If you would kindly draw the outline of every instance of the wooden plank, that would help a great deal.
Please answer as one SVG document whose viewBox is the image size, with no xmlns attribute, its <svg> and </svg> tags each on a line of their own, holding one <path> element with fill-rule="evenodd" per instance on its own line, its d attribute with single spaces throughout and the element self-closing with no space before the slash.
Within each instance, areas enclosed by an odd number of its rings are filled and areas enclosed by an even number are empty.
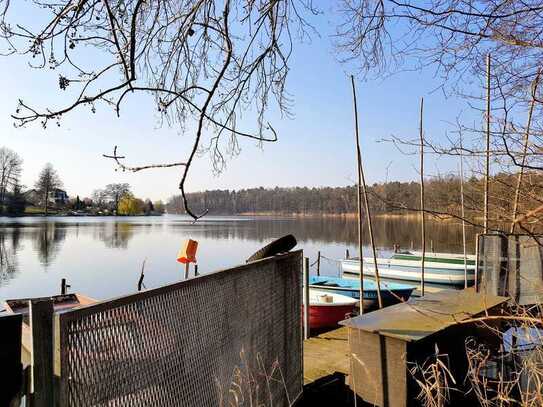
<svg viewBox="0 0 543 407">
<path fill-rule="evenodd" d="M 350 374 L 349 361 L 349 346 L 347 337 L 348 333 L 347 328 L 341 328 L 321 334 L 304 341 L 304 347 L 303 351 L 304 361 L 304 383 L 308 383 L 333 374 L 333 373 L 338 372 L 348 375 Z"/>
<path fill-rule="evenodd" d="M 53 302 L 50 298 L 49 300 L 29 301 L 29 306 L 30 312 L 29 317 L 32 334 L 32 375 L 31 390 L 33 394 L 34 407 L 48 407 L 53 406 L 53 386 L 54 384 L 53 375 Z"/>
<path fill-rule="evenodd" d="M 2 372 L 2 385 L 0 388 L 0 406 L 8 405 L 20 394 L 22 383 L 21 344 L 22 320 L 22 315 L 5 315 L 0 318 L 0 364 Z"/>
<path fill-rule="evenodd" d="M 22 324 L 21 345 L 22 343 L 21 350 L 21 361 L 24 367 L 31 366 L 32 342 L 32 335 L 31 330 L 28 324 L 24 323 Z"/>
<path fill-rule="evenodd" d="M 508 298 L 478 293 L 472 288 L 461 290 L 446 290 L 429 294 L 419 298 L 411 298 L 408 302 L 395 305 L 354 318 L 342 322 L 343 325 L 369 332 L 400 339 L 410 342 L 419 340 L 438 332 L 461 321 L 471 318 L 508 301 Z"/>
<path fill-rule="evenodd" d="M 372 405 L 379 406 L 390 406 L 399 407 L 406 406 L 407 396 L 406 342 L 396 339 L 377 335 L 354 329 L 349 329 L 349 338 L 351 361 L 351 376 L 349 382 L 351 389 L 364 400 Z"/>
</svg>

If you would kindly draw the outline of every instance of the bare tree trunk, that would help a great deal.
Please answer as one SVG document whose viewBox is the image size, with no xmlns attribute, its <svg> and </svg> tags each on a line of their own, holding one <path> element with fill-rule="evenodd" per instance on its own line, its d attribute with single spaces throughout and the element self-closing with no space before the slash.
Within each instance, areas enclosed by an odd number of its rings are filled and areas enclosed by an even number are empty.
<svg viewBox="0 0 543 407">
<path fill-rule="evenodd" d="M 351 75 L 351 80 L 353 96 L 354 115 L 355 125 L 355 133 L 357 170 L 358 178 L 357 193 L 358 227 L 358 241 L 359 261 L 360 273 L 359 277 L 360 287 L 360 314 L 363 314 L 364 284 L 363 281 L 363 261 L 362 238 L 362 218 L 361 195 L 362 191 L 361 180 L 361 159 L 360 146 L 358 132 L 358 120 L 356 96 L 356 91 L 354 81 L 354 76 Z"/>
<path fill-rule="evenodd" d="M 46 217 L 48 214 L 48 198 L 49 186 L 47 185 L 45 189 L 44 205 L 45 213 Z"/>
<path fill-rule="evenodd" d="M 421 98 L 420 109 L 420 121 L 419 125 L 420 147 L 420 194 L 421 222 L 422 244 L 421 271 L 421 295 L 424 296 L 425 292 L 425 262 L 426 244 L 425 217 L 424 194 L 424 146 L 423 123 L 423 116 L 424 100 L 425 99 Z"/>
<path fill-rule="evenodd" d="M 532 98 L 528 114 L 526 129 L 524 140 L 521 164 L 518 176 L 514 199 L 512 218 L 512 221 L 510 229 L 510 233 L 514 233 L 516 224 L 515 220 L 517 216 L 520 193 L 524 172 L 524 167 L 526 162 L 526 158 L 527 150 L 529 142 L 529 138 L 533 112 L 536 100 L 536 94 L 537 88 L 539 84 L 540 73 L 539 71 L 533 83 L 532 92 Z"/>
<path fill-rule="evenodd" d="M 486 149 L 485 172 L 484 197 L 484 233 L 488 233 L 488 223 L 489 193 L 489 174 L 490 158 L 489 154 L 490 146 L 490 54 L 487 54 L 486 63 L 487 72 L 486 83 L 486 127 Z"/>
</svg>

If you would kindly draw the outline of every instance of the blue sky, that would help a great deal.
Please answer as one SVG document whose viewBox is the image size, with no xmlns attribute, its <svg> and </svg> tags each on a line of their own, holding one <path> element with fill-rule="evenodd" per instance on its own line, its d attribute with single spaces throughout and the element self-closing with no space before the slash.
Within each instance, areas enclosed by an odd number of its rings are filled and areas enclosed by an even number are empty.
<svg viewBox="0 0 543 407">
<path fill-rule="evenodd" d="M 14 127 L 10 115 L 15 111 L 18 99 L 39 106 L 58 106 L 70 100 L 58 88 L 58 71 L 29 69 L 27 58 L 13 56 L 0 59 L 0 83 L 3 93 L 0 103 L 1 144 L 18 152 L 24 160 L 23 184 L 32 187 L 39 172 L 46 162 L 51 162 L 58 172 L 69 195 L 90 196 L 93 190 L 113 182 L 128 182 L 139 197 L 164 200 L 176 192 L 180 176 L 180 169 L 158 169 L 133 174 L 118 172 L 110 161 L 102 158 L 102 154 L 111 152 L 114 145 L 119 145 L 120 152 L 127 155 L 131 164 L 141 164 L 180 161 L 186 158 L 191 142 L 190 134 L 180 135 L 176 128 L 157 127 L 157 117 L 151 96 L 136 96 L 126 103 L 119 118 L 106 106 L 99 106 L 95 115 L 85 107 L 66 116 L 60 128 L 52 124 L 45 131 L 36 123 L 22 129 Z M 260 148 L 251 140 L 240 140 L 241 154 L 228 160 L 226 170 L 217 176 L 212 173 L 209 156 L 199 157 L 191 170 L 186 190 L 193 191 L 208 189 L 235 189 L 263 186 L 340 186 L 352 184 L 355 178 L 352 97 L 347 68 L 337 62 L 333 52 L 330 35 L 331 31 L 327 16 L 318 16 L 314 21 L 321 34 L 309 43 L 295 45 L 288 82 L 288 89 L 294 100 L 294 120 L 272 114 L 271 121 L 279 135 L 279 141 Z M 357 81 L 360 128 L 367 180 L 371 183 L 386 180 L 388 167 L 388 180 L 412 180 L 417 178 L 418 157 L 401 155 L 391 144 L 376 142 L 391 135 L 416 137 L 418 133 L 418 113 L 420 96 L 425 98 L 425 132 L 437 140 L 443 137 L 458 114 L 468 106 L 455 98 L 445 98 L 441 92 L 432 92 L 439 83 L 431 70 L 401 73 L 379 80 Z M 428 157 L 427 170 L 432 174 L 456 171 L 458 162 Z"/>
</svg>

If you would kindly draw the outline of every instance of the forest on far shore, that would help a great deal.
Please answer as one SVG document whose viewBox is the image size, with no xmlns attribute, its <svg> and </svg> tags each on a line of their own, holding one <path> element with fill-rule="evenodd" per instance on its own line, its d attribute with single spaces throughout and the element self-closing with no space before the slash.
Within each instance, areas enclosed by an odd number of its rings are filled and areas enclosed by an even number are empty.
<svg viewBox="0 0 543 407">
<path fill-rule="evenodd" d="M 234 215 L 239 214 L 287 214 L 310 215 L 314 214 L 333 215 L 355 214 L 357 209 L 356 186 L 319 188 L 295 187 L 256 188 L 237 190 L 212 190 L 187 194 L 190 207 L 198 213 L 208 209 L 210 214 Z M 416 212 L 420 207 L 420 184 L 416 182 L 387 182 L 374 184 L 368 187 L 370 207 L 374 214 L 384 214 Z M 425 180 L 425 209 L 443 215 L 461 216 L 461 184 L 459 176 L 450 175 Z M 497 174 L 490 179 L 490 195 L 489 213 L 494 220 L 510 221 L 517 174 Z M 521 191 L 521 207 L 518 213 L 524 213 L 542 204 L 539 197 L 543 197 L 543 176 L 534 172 L 525 172 L 523 187 Z M 464 197 L 466 218 L 475 218 L 482 215 L 484 183 L 482 178 L 472 177 L 464 181 Z M 181 195 L 176 195 L 170 198 L 167 206 L 170 213 L 184 213 Z"/>
</svg>

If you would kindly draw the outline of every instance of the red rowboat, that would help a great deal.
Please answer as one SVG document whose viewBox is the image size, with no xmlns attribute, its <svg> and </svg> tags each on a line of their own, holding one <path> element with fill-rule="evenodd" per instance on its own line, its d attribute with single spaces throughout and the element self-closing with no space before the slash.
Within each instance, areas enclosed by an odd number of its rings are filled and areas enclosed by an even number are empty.
<svg viewBox="0 0 543 407">
<path fill-rule="evenodd" d="M 355 306 L 358 301 L 354 298 L 343 295 L 320 290 L 310 289 L 309 293 L 310 299 L 310 314 L 309 318 L 310 328 L 332 328 L 337 326 L 339 321 L 346 319 L 352 312 Z"/>
</svg>

